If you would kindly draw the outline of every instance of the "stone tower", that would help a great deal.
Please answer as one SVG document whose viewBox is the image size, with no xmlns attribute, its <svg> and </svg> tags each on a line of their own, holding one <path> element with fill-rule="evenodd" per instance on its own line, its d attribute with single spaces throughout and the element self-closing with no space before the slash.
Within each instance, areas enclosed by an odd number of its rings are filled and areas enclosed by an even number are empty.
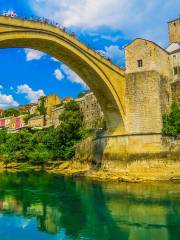
<svg viewBox="0 0 180 240">
<path fill-rule="evenodd" d="M 170 44 L 175 43 L 176 43 L 180 42 L 180 18 L 173 20 L 169 22 L 168 21 L 169 35 L 169 40 Z"/>
<path fill-rule="evenodd" d="M 170 62 L 170 68 L 172 77 L 171 78 L 171 86 L 172 102 L 179 102 L 180 104 L 180 18 L 178 19 L 176 19 L 168 23 L 169 29 L 169 38 L 170 44 L 166 50 L 169 54 Z"/>
<path fill-rule="evenodd" d="M 167 51 L 159 46 L 155 43 L 151 41 L 143 39 L 137 38 L 126 47 L 126 91 L 127 103 L 126 107 L 127 113 L 127 125 L 129 133 L 138 134 L 156 134 L 161 133 L 162 125 L 162 115 L 168 111 L 170 103 L 170 86 L 169 84 L 171 75 L 170 72 L 170 64 L 169 55 Z"/>
</svg>

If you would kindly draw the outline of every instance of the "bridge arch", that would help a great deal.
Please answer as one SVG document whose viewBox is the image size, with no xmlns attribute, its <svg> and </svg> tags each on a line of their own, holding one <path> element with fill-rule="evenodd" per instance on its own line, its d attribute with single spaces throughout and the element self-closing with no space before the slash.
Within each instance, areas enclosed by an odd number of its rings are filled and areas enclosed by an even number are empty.
<svg viewBox="0 0 180 240">
<path fill-rule="evenodd" d="M 64 63 L 81 77 L 94 93 L 98 100 L 106 118 L 108 130 L 110 134 L 121 134 L 125 133 L 125 83 L 124 70 L 114 65 L 86 46 L 73 37 L 61 30 L 55 27 L 50 25 L 32 21 L 24 21 L 20 19 L 14 19 L 6 17 L 0 17 L 0 48 L 32 48 L 46 53 L 51 55 Z"/>
</svg>

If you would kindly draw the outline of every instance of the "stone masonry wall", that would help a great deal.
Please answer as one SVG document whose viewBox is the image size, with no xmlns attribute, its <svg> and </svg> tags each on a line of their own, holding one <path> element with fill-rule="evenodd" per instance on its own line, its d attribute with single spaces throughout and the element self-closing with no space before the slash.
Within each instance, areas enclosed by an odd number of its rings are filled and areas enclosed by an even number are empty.
<svg viewBox="0 0 180 240">
<path fill-rule="evenodd" d="M 168 23 L 169 27 L 169 39 L 170 43 L 179 42 L 180 42 L 180 18 L 178 19 L 177 19 Z"/>
<path fill-rule="evenodd" d="M 162 76 L 161 74 L 160 79 L 160 89 L 159 87 L 160 95 L 160 100 L 161 114 L 163 115 L 169 112 L 171 107 L 172 102 L 172 98 L 171 85 L 170 86 L 171 79 L 166 76 Z"/>
<path fill-rule="evenodd" d="M 83 116 L 83 123 L 86 128 L 98 128 L 100 125 L 104 116 L 100 106 L 95 95 L 91 92 L 91 93 L 86 94 L 82 97 L 81 98 L 77 98 L 76 100 L 78 103 L 80 107 L 80 111 L 82 112 Z"/>
<path fill-rule="evenodd" d="M 162 75 L 169 76 L 170 74 L 170 61 L 168 53 L 166 51 L 156 44 L 150 41 L 142 39 L 136 39 L 126 47 L 126 73 L 130 73 L 146 71 L 156 71 L 160 73 Z M 138 67 L 138 60 L 142 60 L 142 67 Z"/>
<path fill-rule="evenodd" d="M 157 72 L 153 71 L 148 71 L 144 72 L 126 74 L 126 82 L 127 86 L 126 91 L 127 103 L 126 107 L 127 129 L 128 133 L 157 133 L 161 132 L 162 126 L 161 106 L 160 91 L 160 85 L 161 77 Z"/>
<path fill-rule="evenodd" d="M 61 99 L 55 94 L 52 94 L 46 97 L 45 107 L 47 108 L 47 115 L 51 116 L 52 112 L 52 107 L 54 106 L 62 103 Z"/>
<path fill-rule="evenodd" d="M 175 102 L 180 103 L 180 80 L 175 82 L 174 81 L 171 85 L 172 95 L 172 101 Z"/>
</svg>

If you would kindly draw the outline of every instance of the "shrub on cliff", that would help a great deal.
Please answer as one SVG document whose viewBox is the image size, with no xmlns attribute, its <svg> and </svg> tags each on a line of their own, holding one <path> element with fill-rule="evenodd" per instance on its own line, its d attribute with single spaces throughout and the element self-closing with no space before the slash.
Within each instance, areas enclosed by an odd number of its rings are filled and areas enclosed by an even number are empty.
<svg viewBox="0 0 180 240">
<path fill-rule="evenodd" d="M 79 105 L 75 101 L 71 101 L 67 103 L 66 102 L 64 112 L 61 114 L 59 118 L 61 123 L 56 129 L 49 129 L 43 138 L 43 142 L 52 153 L 53 151 L 53 159 L 57 159 L 66 160 L 70 159 L 74 156 L 75 152 L 75 148 L 76 144 L 82 137 L 81 130 L 82 132 L 82 115 L 80 112 Z"/>
<path fill-rule="evenodd" d="M 175 136 L 175 137 L 179 135 L 180 133 L 180 104 L 173 103 L 171 107 L 171 112 L 169 114 L 165 114 L 163 117 L 163 128 L 162 130 L 165 135 L 171 136 Z"/>
<path fill-rule="evenodd" d="M 44 165 L 47 161 L 51 159 L 51 154 L 46 148 L 43 144 L 38 144 L 40 145 L 37 145 L 33 151 L 29 152 L 28 157 L 29 162 L 33 165 Z"/>
</svg>

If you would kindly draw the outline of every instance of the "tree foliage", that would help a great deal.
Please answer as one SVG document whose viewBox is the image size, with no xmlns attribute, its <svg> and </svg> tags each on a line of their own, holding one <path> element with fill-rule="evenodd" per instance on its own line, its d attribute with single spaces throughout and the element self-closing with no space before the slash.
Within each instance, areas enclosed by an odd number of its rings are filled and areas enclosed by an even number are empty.
<svg viewBox="0 0 180 240">
<path fill-rule="evenodd" d="M 171 107 L 171 112 L 169 114 L 165 114 L 163 117 L 163 128 L 162 130 L 165 135 L 171 136 L 175 136 L 175 137 L 180 134 L 180 104 L 173 103 Z"/>
<path fill-rule="evenodd" d="M 47 108 L 45 106 L 46 96 L 45 98 L 44 96 L 40 98 L 40 103 L 37 109 L 39 111 L 40 115 L 46 116 L 47 112 Z"/>
<path fill-rule="evenodd" d="M 82 92 L 78 94 L 78 98 L 80 98 L 84 96 L 85 94 L 85 92 Z"/>
<path fill-rule="evenodd" d="M 53 158 L 57 159 L 61 159 L 65 160 L 70 159 L 74 156 L 76 143 L 81 139 L 82 135 L 81 136 L 82 120 L 83 120 L 82 115 L 80 112 L 78 103 L 74 101 L 69 101 L 71 102 L 66 103 L 64 112 L 60 115 L 59 119 L 61 123 L 60 126 L 55 129 L 51 129 L 44 137 L 44 142 L 53 153 Z"/>
<path fill-rule="evenodd" d="M 16 117 L 20 115 L 20 111 L 14 108 L 7 108 L 9 109 L 5 109 L 2 113 L 2 117 L 6 117 L 15 116 Z"/>
<path fill-rule="evenodd" d="M 67 160 L 72 159 L 75 153 L 76 143 L 84 137 L 88 133 L 82 127 L 82 121 L 83 119 L 79 109 L 79 105 L 74 101 L 66 103 L 64 112 L 59 117 L 61 124 L 56 128 L 51 128 L 44 130 L 40 132 L 32 132 L 28 130 L 21 130 L 16 133 L 8 133 L 4 130 L 0 130 L 0 160 L 4 161 L 5 165 L 11 162 L 19 162 L 28 163 L 36 165 L 39 164 L 43 165 L 46 161 L 51 160 Z"/>
<path fill-rule="evenodd" d="M 90 90 L 86 90 L 86 91 L 81 92 L 78 94 L 78 98 L 80 98 L 84 96 L 88 93 L 90 93 Z"/>
</svg>

